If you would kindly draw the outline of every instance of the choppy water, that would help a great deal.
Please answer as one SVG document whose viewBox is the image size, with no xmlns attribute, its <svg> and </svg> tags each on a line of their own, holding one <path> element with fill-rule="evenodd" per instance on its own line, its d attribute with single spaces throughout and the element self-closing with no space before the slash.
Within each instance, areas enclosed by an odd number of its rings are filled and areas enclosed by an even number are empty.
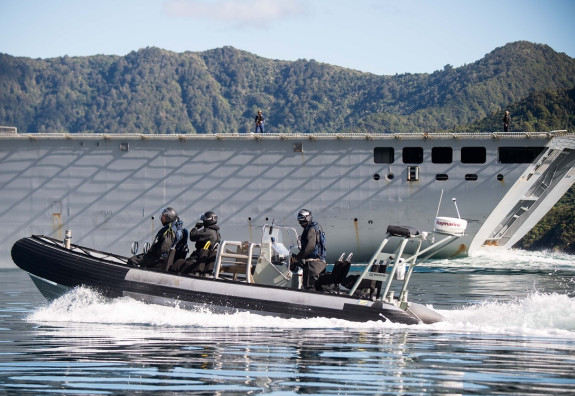
<svg viewBox="0 0 575 396">
<path fill-rule="evenodd" d="M 429 325 L 402 325 L 386 323 L 356 323 L 330 319 L 289 320 L 242 313 L 221 315 L 148 305 L 127 298 L 107 300 L 87 289 L 78 289 L 49 304 L 43 299 L 26 274 L 17 269 L 0 270 L 0 394 L 171 394 L 180 392 L 198 394 L 410 394 L 490 395 L 575 394 L 575 257 L 560 254 L 513 251 L 457 260 L 436 261 L 413 275 L 410 291 L 411 300 L 430 304 L 447 318 L 446 322 Z"/>
</svg>

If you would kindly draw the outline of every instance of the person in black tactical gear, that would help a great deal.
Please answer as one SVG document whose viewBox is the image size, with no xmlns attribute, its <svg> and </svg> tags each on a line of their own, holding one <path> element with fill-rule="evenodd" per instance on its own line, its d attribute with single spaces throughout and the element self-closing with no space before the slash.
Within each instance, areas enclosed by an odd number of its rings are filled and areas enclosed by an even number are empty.
<svg viewBox="0 0 575 396">
<path fill-rule="evenodd" d="M 172 272 L 176 272 L 180 274 L 201 273 L 207 273 L 212 271 L 221 237 L 219 232 L 220 228 L 217 224 L 218 218 L 216 214 L 210 210 L 201 215 L 200 221 L 195 224 L 195 227 L 190 230 L 190 241 L 195 242 L 195 249 L 187 259 L 176 260 L 169 270 Z"/>
<path fill-rule="evenodd" d="M 293 261 L 291 267 L 292 271 L 296 270 L 298 266 L 303 268 L 303 289 L 313 289 L 320 274 L 324 273 L 327 265 L 325 259 L 325 242 L 322 228 L 318 223 L 313 221 L 311 210 L 301 209 L 296 216 L 299 223 L 304 229 L 301 236 L 301 247 L 299 253 L 293 256 Z"/>
<path fill-rule="evenodd" d="M 128 259 L 128 265 L 153 269 L 163 269 L 168 257 L 170 250 L 177 242 L 178 234 L 177 224 L 181 224 L 177 212 L 171 207 L 162 208 L 161 215 L 161 221 L 163 226 L 157 233 L 153 243 L 146 253 L 135 255 Z"/>
</svg>

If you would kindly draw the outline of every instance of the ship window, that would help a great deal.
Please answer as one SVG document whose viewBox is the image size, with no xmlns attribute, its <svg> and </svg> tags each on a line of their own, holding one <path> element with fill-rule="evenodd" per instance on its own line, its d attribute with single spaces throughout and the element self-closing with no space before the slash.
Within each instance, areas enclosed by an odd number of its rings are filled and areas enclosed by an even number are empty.
<svg viewBox="0 0 575 396">
<path fill-rule="evenodd" d="M 446 174 L 436 174 L 435 179 L 439 181 L 443 181 L 448 180 L 448 175 Z"/>
<path fill-rule="evenodd" d="M 461 152 L 461 162 L 470 164 L 475 163 L 486 163 L 486 151 L 485 147 L 462 147 Z"/>
<path fill-rule="evenodd" d="M 433 163 L 447 164 L 452 163 L 453 151 L 451 147 L 433 147 L 431 151 L 432 160 L 432 164 Z"/>
<path fill-rule="evenodd" d="M 377 147 L 375 148 L 374 149 L 374 163 L 393 163 L 394 161 L 394 148 L 392 147 Z"/>
<path fill-rule="evenodd" d="M 539 155 L 544 149 L 544 147 L 499 147 L 498 155 L 500 163 L 532 163 Z"/>
<path fill-rule="evenodd" d="M 403 150 L 402 155 L 403 159 L 403 163 L 411 163 L 418 164 L 423 163 L 423 148 L 419 147 L 404 147 Z"/>
<path fill-rule="evenodd" d="M 478 178 L 479 177 L 475 174 L 466 174 L 465 176 L 465 180 L 470 181 L 476 181 Z"/>
</svg>

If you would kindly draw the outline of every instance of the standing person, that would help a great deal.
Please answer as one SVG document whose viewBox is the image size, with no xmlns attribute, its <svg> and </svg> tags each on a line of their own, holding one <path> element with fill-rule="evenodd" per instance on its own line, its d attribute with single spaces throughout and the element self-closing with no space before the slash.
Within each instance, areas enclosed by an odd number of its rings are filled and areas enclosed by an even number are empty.
<svg viewBox="0 0 575 396">
<path fill-rule="evenodd" d="M 153 243 L 147 252 L 133 256 L 128 259 L 128 265 L 153 269 L 164 269 L 170 250 L 178 241 L 177 238 L 182 236 L 178 234 L 178 224 L 181 229 L 181 222 L 175 210 L 170 207 L 162 208 L 161 215 L 161 221 L 163 226 L 157 233 Z"/>
<path fill-rule="evenodd" d="M 503 121 L 504 131 L 504 132 L 508 132 L 510 120 L 510 116 L 509 111 L 506 111 L 504 116 L 502 120 Z"/>
<path fill-rule="evenodd" d="M 311 289 L 315 288 L 315 284 L 319 277 L 325 270 L 327 265 L 325 255 L 326 248 L 325 243 L 325 235 L 321 227 L 318 223 L 313 221 L 312 212 L 306 209 L 301 209 L 296 216 L 299 223 L 304 229 L 301 236 L 301 247 L 299 252 L 294 258 L 295 263 L 303 268 L 303 285 L 304 289 Z"/>
<path fill-rule="evenodd" d="M 261 110 L 259 110 L 255 118 L 255 131 L 257 134 L 259 128 L 261 133 L 264 133 L 264 124 L 265 120 Z"/>
<path fill-rule="evenodd" d="M 200 272 L 202 273 L 212 271 L 221 237 L 219 232 L 220 228 L 217 224 L 218 218 L 216 214 L 210 210 L 201 215 L 200 222 L 196 223 L 195 227 L 190 230 L 189 240 L 195 243 L 195 249 L 187 259 L 176 260 L 170 269 L 171 272 L 176 272 L 182 274 L 187 274 L 195 272 Z"/>
</svg>

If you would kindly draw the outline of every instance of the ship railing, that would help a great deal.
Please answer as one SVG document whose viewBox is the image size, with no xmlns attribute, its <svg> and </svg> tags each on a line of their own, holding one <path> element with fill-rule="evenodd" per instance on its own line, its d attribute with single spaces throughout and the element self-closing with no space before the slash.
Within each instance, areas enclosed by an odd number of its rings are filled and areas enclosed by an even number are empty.
<svg viewBox="0 0 575 396">
<path fill-rule="evenodd" d="M 4 133 L 0 133 L 0 139 L 59 140 L 82 140 L 129 141 L 140 140 L 163 141 L 224 140 L 308 140 L 314 141 L 323 140 L 384 140 L 403 139 L 407 140 L 430 139 L 439 140 L 465 138 L 480 139 L 497 139 L 501 138 L 512 139 L 536 138 L 543 139 L 549 139 L 556 136 L 561 136 L 569 134 L 567 130 L 557 130 L 542 132 L 430 132 L 380 133 L 250 133 L 191 134 L 152 134 L 130 133 L 61 133 L 57 132 L 49 133 L 18 133 L 10 127 L 3 127 L 10 129 Z"/>
<path fill-rule="evenodd" d="M 0 134 L 17 134 L 17 129 L 16 127 L 6 126 L 0 126 Z"/>
</svg>

